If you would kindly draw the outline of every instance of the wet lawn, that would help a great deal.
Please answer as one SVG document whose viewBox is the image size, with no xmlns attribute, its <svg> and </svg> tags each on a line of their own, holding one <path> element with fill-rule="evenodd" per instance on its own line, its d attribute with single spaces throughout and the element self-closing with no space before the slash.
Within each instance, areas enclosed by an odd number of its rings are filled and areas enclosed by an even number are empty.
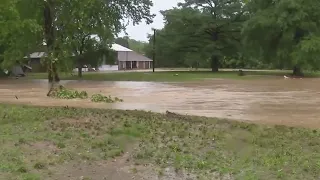
<svg viewBox="0 0 320 180">
<path fill-rule="evenodd" d="M 266 78 L 283 77 L 283 75 L 290 74 L 290 71 L 251 71 L 245 72 L 245 76 L 239 76 L 237 71 L 222 71 L 213 73 L 209 71 L 205 71 L 161 71 L 153 73 L 154 72 L 111 72 L 107 73 L 99 72 L 100 73 L 95 72 L 91 72 L 83 73 L 83 78 L 81 79 L 88 80 L 111 81 L 155 81 L 159 82 L 168 81 L 172 82 L 189 81 L 217 78 L 236 79 L 249 79 Z M 46 79 L 48 74 L 44 73 L 30 73 L 26 76 L 31 79 Z M 77 77 L 77 73 L 73 73 L 73 75 L 70 73 L 61 73 L 61 79 L 66 80 L 73 80 L 80 79 Z"/>
<path fill-rule="evenodd" d="M 305 129 L 280 126 L 264 126 L 210 118 L 186 116 L 182 116 L 171 113 L 161 114 L 139 111 L 104 110 L 94 109 L 78 109 L 65 107 L 55 108 L 34 107 L 2 104 L 0 108 L 0 179 L 24 180 L 57 179 L 61 180 L 78 179 L 89 179 L 100 180 L 107 176 L 108 169 L 117 165 L 120 170 L 128 166 L 126 173 L 130 173 L 130 177 L 149 177 L 145 179 L 155 179 L 159 177 L 165 179 L 173 179 L 173 176 L 194 179 L 257 179 L 261 180 L 280 179 L 320 179 L 320 130 Z M 74 170 L 83 164 L 87 164 L 86 168 Z M 93 173 L 80 174 L 91 169 Z M 168 168 L 174 170 L 168 177 Z M 124 163 L 120 163 L 122 157 L 126 157 Z"/>
</svg>

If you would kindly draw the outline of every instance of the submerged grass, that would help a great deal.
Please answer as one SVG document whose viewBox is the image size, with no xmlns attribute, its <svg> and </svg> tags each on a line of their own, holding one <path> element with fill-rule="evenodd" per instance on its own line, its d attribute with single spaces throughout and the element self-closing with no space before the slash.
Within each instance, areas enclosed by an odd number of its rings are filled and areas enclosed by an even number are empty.
<svg viewBox="0 0 320 180">
<path fill-rule="evenodd" d="M 181 72 L 154 72 L 156 73 L 148 72 L 118 72 L 102 73 L 104 72 L 98 73 L 92 72 L 88 73 L 84 73 L 82 79 L 85 80 L 109 81 L 154 81 L 159 82 L 168 81 L 172 82 L 189 81 L 205 79 L 212 78 L 226 78 L 237 79 L 239 78 L 244 79 L 247 77 L 237 77 L 237 73 L 219 73 L 205 72 L 201 71 L 197 72 L 179 71 Z M 33 79 L 46 79 L 47 75 L 43 73 L 32 73 L 28 74 L 28 78 Z M 75 80 L 80 79 L 76 76 L 73 76 L 69 74 L 61 74 L 61 80 Z"/>
<path fill-rule="evenodd" d="M 275 126 L 271 127 L 209 118 L 174 115 L 172 112 L 165 115 L 139 111 L 132 111 L 62 108 L 51 108 L 8 105 L 0 105 L 0 159 L 0 178 L 24 180 L 46 179 L 52 174 L 51 169 L 73 161 L 80 161 L 95 162 L 120 156 L 130 148 L 131 160 L 137 165 L 151 164 L 160 168 L 159 175 L 163 173 L 162 169 L 169 167 L 175 168 L 175 172 L 186 171 L 197 175 L 199 179 L 211 179 L 228 176 L 232 179 L 286 179 L 290 180 L 299 179 L 320 179 L 320 130 Z"/>
</svg>

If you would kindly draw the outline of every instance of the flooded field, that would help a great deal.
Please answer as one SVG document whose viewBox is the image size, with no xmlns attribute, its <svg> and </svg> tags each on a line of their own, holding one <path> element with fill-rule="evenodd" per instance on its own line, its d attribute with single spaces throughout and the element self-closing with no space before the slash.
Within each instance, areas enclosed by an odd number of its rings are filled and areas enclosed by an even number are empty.
<svg viewBox="0 0 320 180">
<path fill-rule="evenodd" d="M 54 99 L 46 97 L 48 86 L 47 81 L 43 80 L 4 80 L 0 81 L 0 102 L 52 106 L 67 106 L 101 108 L 134 109 L 148 110 L 158 112 L 164 112 L 167 110 L 178 113 L 184 114 L 215 117 L 246 121 L 251 121 L 261 123 L 320 128 L 320 79 L 280 79 L 252 80 L 210 80 L 198 82 L 176 83 L 133 82 L 112 82 L 90 81 L 63 81 L 62 84 L 69 88 L 88 91 L 89 95 L 94 93 L 98 93 L 115 96 L 122 98 L 125 102 L 112 104 L 93 103 L 88 100 L 64 100 Z"/>
</svg>

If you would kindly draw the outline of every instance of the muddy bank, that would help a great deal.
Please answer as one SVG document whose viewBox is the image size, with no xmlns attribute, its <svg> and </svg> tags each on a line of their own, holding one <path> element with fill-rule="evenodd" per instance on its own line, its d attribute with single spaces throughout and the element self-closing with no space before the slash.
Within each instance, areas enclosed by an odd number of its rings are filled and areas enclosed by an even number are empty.
<svg viewBox="0 0 320 180">
<path fill-rule="evenodd" d="M 177 83 L 132 82 L 106 82 L 84 81 L 63 81 L 62 84 L 70 88 L 87 91 L 89 94 L 98 93 L 115 96 L 124 99 L 123 103 L 108 104 L 94 103 L 87 100 L 62 100 L 47 98 L 46 95 L 48 87 L 46 80 L 0 80 L 0 102 L 53 106 L 67 106 L 99 108 L 134 109 L 149 110 L 157 112 L 164 112 L 168 110 L 179 113 L 184 114 L 224 118 L 262 123 L 309 127 L 320 127 L 320 113 L 318 104 L 320 103 L 320 79 L 280 79 L 239 81 L 233 80 L 210 80 L 199 82 Z"/>
</svg>

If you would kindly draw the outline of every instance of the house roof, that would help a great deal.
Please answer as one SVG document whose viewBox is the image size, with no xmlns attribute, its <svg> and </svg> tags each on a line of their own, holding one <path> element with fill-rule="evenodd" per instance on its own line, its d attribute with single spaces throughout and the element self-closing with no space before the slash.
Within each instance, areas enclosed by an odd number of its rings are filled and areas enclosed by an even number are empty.
<svg viewBox="0 0 320 180">
<path fill-rule="evenodd" d="M 154 61 L 145 56 L 133 51 L 129 51 L 131 52 L 118 52 L 118 61 Z"/>
<path fill-rule="evenodd" d="M 112 44 L 112 45 L 111 49 L 118 52 L 131 52 L 132 50 L 118 44 Z"/>
</svg>

